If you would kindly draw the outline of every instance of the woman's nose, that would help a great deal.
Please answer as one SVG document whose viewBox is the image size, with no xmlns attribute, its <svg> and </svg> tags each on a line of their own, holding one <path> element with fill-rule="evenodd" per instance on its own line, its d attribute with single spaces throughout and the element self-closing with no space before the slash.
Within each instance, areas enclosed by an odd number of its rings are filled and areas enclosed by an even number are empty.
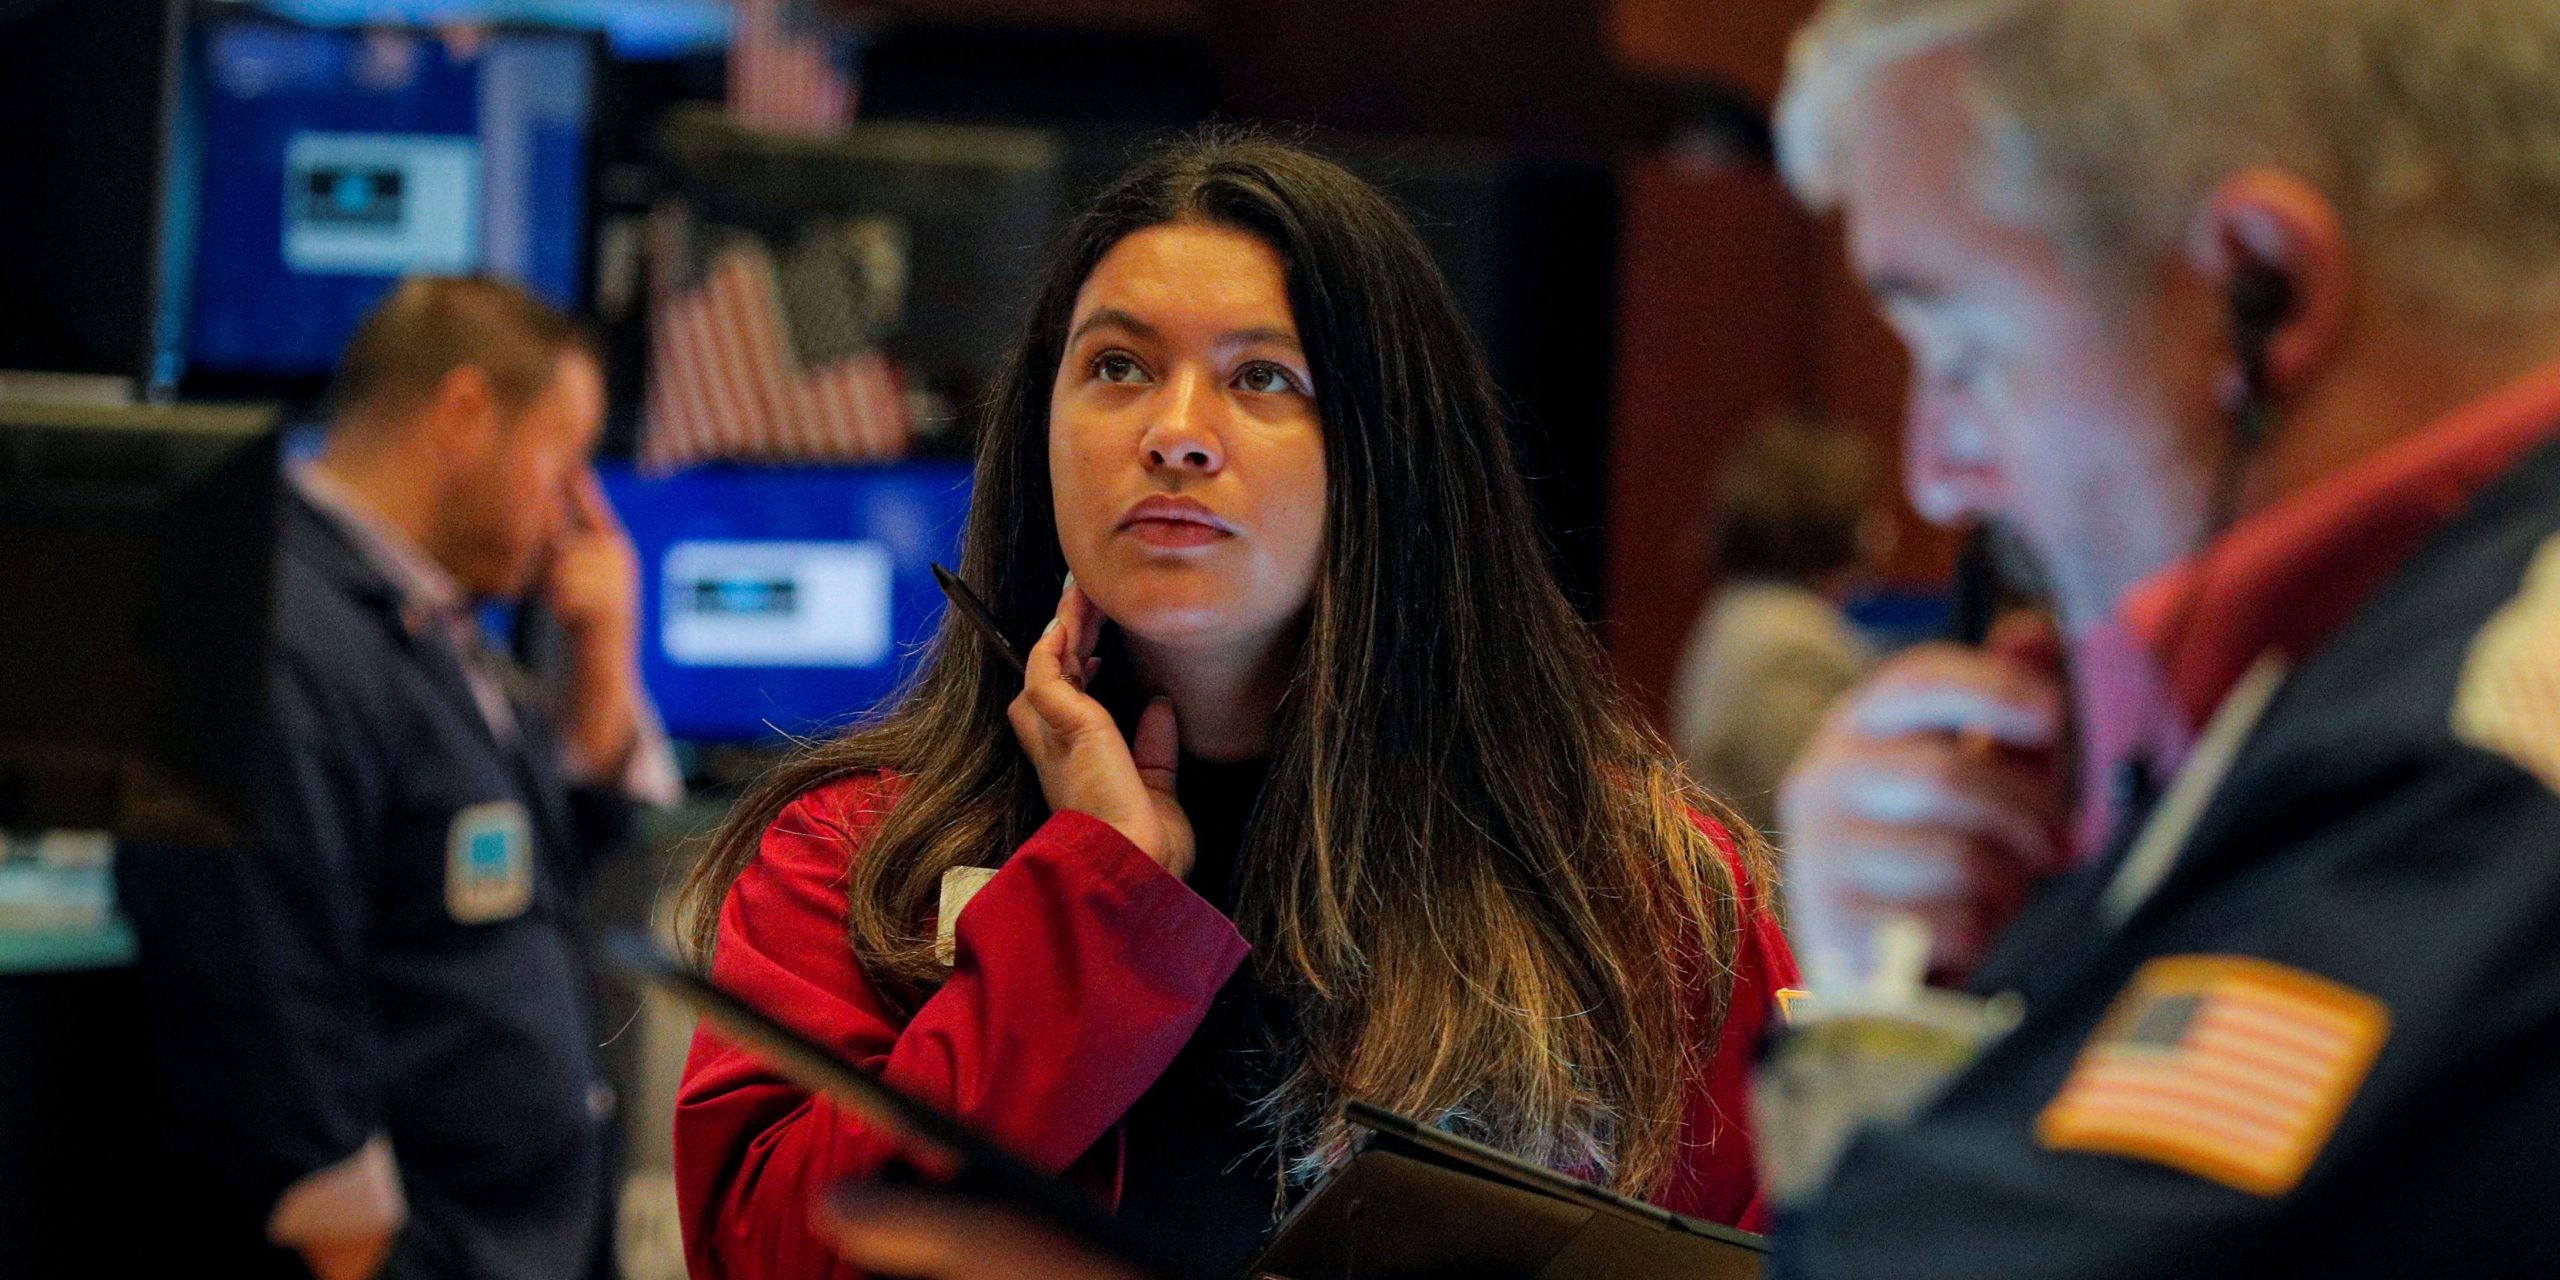
<svg viewBox="0 0 2560 1280">
<path fill-rule="evenodd" d="M 1214 474 L 1223 466 L 1223 450 L 1218 431 L 1219 400 L 1205 378 L 1187 371 L 1169 380 L 1139 444 L 1148 470 L 1175 470 Z"/>
</svg>

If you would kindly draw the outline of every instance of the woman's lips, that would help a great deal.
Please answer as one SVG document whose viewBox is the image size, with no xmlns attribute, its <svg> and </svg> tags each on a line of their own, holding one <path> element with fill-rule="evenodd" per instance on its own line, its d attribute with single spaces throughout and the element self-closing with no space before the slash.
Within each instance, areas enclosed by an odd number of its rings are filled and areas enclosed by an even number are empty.
<svg viewBox="0 0 2560 1280">
<path fill-rule="evenodd" d="M 1122 531 L 1151 546 L 1174 548 L 1202 546 L 1232 536 L 1223 530 L 1196 522 L 1150 518 L 1143 518 L 1125 524 Z"/>
<path fill-rule="evenodd" d="M 1157 495 L 1145 499 L 1130 507 L 1118 529 L 1151 546 L 1167 548 L 1198 547 L 1233 536 L 1233 528 L 1204 505 L 1193 499 Z"/>
</svg>

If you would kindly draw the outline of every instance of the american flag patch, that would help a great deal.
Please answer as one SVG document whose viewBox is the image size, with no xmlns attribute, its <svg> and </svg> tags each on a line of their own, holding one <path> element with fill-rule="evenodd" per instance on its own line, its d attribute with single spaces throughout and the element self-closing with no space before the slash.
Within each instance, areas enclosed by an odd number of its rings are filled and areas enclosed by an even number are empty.
<svg viewBox="0 0 2560 1280">
<path fill-rule="evenodd" d="M 2367 995 L 2292 968 L 2246 957 L 2184 956 L 2153 960 L 2142 968 L 2084 1048 L 2063 1088 L 2037 1119 L 2037 1138 L 2049 1149 L 2118 1155 L 2160 1163 L 2263 1197 L 2282 1195 L 2298 1184 L 2337 1126 L 2389 1033 L 2389 1010 Z"/>
</svg>

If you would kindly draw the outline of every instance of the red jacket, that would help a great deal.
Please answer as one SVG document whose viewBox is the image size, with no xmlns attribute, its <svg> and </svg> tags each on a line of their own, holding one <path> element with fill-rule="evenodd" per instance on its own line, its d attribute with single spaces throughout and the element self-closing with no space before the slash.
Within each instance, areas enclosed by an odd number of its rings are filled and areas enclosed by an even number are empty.
<svg viewBox="0 0 2560 1280">
<path fill-rule="evenodd" d="M 895 784 L 866 776 L 809 792 L 781 813 L 723 904 L 713 978 L 916 1097 L 935 1104 L 1040 1167 L 1063 1172 L 1097 1147 L 1188 1041 L 1249 948 L 1230 921 L 1107 825 L 1075 811 L 1054 814 L 977 895 L 958 919 L 956 968 L 902 1027 L 882 1006 L 848 948 L 844 883 L 850 859 L 896 796 Z M 725 1041 L 698 1033 L 679 1094 L 675 1128 L 676 1173 L 689 1266 L 698 1280 L 762 1280 L 855 1276 L 809 1229 L 810 1210 L 834 1184 L 878 1171 L 890 1146 Z M 1761 1217 L 1746 1118 L 1747 1067 L 1777 990 L 1796 982 L 1794 963 L 1776 922 L 1743 884 L 1747 924 L 1725 1034 L 1690 1096 L 1681 1164 L 1660 1203 L 1682 1213 L 1750 1227 Z M 1116 1171 L 1116 1147 L 1098 1154 L 1106 1187 Z"/>
</svg>

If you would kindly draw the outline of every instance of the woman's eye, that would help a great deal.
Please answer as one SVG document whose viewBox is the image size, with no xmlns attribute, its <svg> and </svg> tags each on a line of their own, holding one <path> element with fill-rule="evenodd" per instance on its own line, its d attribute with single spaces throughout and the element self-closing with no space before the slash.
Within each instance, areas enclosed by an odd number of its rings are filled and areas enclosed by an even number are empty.
<svg viewBox="0 0 2560 1280">
<path fill-rule="evenodd" d="M 1142 380 L 1143 370 L 1133 358 L 1124 353 L 1108 352 L 1096 357 L 1091 366 L 1092 374 L 1097 380 L 1108 383 L 1128 383 Z"/>
<path fill-rule="evenodd" d="M 1298 390 L 1297 380 L 1289 371 L 1275 364 L 1258 362 L 1239 370 L 1235 384 L 1246 390 L 1257 393 L 1275 394 Z"/>
</svg>

